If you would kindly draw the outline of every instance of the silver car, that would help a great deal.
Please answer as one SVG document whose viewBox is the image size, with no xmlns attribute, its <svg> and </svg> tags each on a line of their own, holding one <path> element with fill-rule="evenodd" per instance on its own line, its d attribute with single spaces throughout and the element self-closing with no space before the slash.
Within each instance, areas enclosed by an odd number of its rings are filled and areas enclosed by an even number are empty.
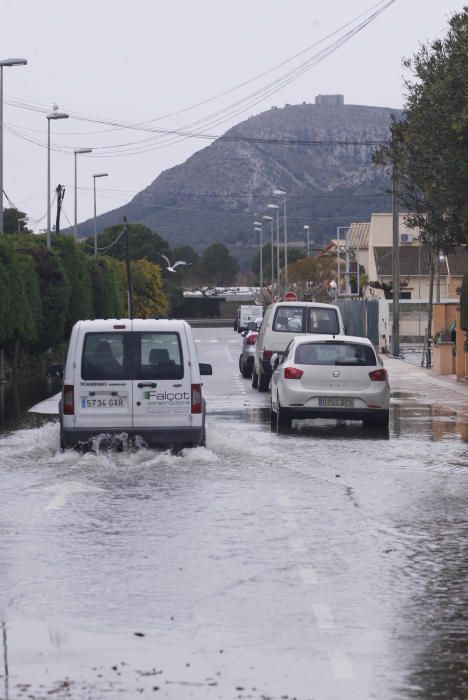
<svg viewBox="0 0 468 700">
<path fill-rule="evenodd" d="M 389 417 L 390 390 L 387 373 L 370 340 L 361 337 L 332 335 L 305 335 L 292 338 L 273 373 L 271 384 L 271 429 L 289 429 L 293 419 L 322 418 L 361 420 L 368 426 L 388 427 Z"/>
<path fill-rule="evenodd" d="M 258 330 L 248 330 L 242 333 L 243 339 L 242 349 L 239 358 L 239 371 L 244 378 L 251 378 L 254 361 L 255 351 L 258 334 Z"/>
</svg>

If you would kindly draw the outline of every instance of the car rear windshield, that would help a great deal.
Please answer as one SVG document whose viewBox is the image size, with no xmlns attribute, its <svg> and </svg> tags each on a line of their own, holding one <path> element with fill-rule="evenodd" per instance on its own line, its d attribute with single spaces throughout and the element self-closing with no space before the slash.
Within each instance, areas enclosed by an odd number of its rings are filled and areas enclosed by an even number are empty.
<svg viewBox="0 0 468 700">
<path fill-rule="evenodd" d="M 287 306 L 282 306 L 277 308 L 275 314 L 272 327 L 274 331 L 293 333 L 312 333 L 334 335 L 340 334 L 340 327 L 336 308 L 295 306 L 292 304 Z"/>
<path fill-rule="evenodd" d="M 322 343 L 318 342 L 300 344 L 296 349 L 295 354 L 295 363 L 306 365 L 336 365 L 359 366 L 375 366 L 377 363 L 376 355 L 372 347 L 357 343 L 348 343 L 327 341 Z"/>
<path fill-rule="evenodd" d="M 124 333 L 110 332 L 108 333 L 86 333 L 84 340 L 81 375 L 83 380 L 89 381 L 155 379 L 181 379 L 184 375 L 184 369 L 182 352 L 179 333 L 169 332 L 154 332 L 148 333 L 130 332 Z"/>
</svg>

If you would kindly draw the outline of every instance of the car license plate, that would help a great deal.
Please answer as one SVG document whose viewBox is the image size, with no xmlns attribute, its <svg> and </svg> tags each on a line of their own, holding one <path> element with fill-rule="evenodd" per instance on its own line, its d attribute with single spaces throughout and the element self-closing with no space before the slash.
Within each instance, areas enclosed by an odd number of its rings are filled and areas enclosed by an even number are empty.
<svg viewBox="0 0 468 700">
<path fill-rule="evenodd" d="M 318 402 L 320 407 L 350 408 L 354 408 L 354 399 L 350 398 L 341 398 L 335 397 L 337 398 L 319 398 Z"/>
<path fill-rule="evenodd" d="M 122 397 L 102 397 L 98 398 L 90 397 L 81 398 L 81 409 L 124 409 L 127 407 L 127 403 L 126 398 Z"/>
</svg>

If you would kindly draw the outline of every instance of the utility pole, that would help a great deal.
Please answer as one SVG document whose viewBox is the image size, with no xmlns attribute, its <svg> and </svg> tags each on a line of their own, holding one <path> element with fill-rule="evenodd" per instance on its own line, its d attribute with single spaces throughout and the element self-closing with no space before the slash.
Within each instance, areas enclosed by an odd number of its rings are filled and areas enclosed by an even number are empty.
<svg viewBox="0 0 468 700">
<path fill-rule="evenodd" d="M 63 200 L 65 193 L 65 188 L 59 184 L 56 189 L 57 199 L 56 227 L 55 228 L 56 233 L 60 233 L 60 218 Z"/>
<path fill-rule="evenodd" d="M 392 332 L 392 354 L 397 357 L 400 355 L 400 277 L 399 224 L 399 179 L 397 167 L 394 161 L 392 173 L 392 216 L 393 232 L 392 263 L 392 295 L 393 299 Z"/>
<path fill-rule="evenodd" d="M 127 217 L 123 217 L 124 225 L 124 233 L 125 255 L 127 278 L 127 288 L 128 310 L 128 318 L 131 320 L 133 317 L 132 292 L 131 272 L 129 256 L 128 229 Z"/>
</svg>

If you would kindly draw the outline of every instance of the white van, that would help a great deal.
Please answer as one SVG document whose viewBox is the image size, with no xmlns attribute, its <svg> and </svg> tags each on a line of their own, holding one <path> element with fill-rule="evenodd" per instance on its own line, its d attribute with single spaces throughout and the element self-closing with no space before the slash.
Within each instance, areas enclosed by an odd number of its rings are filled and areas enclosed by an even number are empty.
<svg viewBox="0 0 468 700">
<path fill-rule="evenodd" d="M 252 374 L 252 386 L 260 391 L 267 391 L 272 373 L 271 358 L 274 353 L 282 354 L 293 337 L 302 334 L 310 334 L 343 335 L 345 331 L 340 309 L 335 305 L 313 302 L 289 302 L 285 301 L 274 303 L 267 307 L 256 343 L 256 349 Z"/>
<path fill-rule="evenodd" d="M 263 317 L 263 310 L 261 306 L 253 305 L 241 305 L 239 308 L 239 317 L 237 329 L 239 333 L 248 329 L 248 323 L 258 323 L 258 319 Z"/>
<path fill-rule="evenodd" d="M 78 321 L 72 329 L 64 373 L 62 395 L 59 406 L 60 424 L 60 446 L 66 448 L 88 443 L 96 436 L 102 434 L 113 436 L 125 434 L 132 438 L 138 436 L 149 446 L 161 446 L 177 447 L 203 445 L 205 441 L 205 406 L 200 375 L 212 375 L 211 365 L 198 362 L 196 349 L 189 324 L 183 320 L 149 319 L 107 319 Z"/>
</svg>

